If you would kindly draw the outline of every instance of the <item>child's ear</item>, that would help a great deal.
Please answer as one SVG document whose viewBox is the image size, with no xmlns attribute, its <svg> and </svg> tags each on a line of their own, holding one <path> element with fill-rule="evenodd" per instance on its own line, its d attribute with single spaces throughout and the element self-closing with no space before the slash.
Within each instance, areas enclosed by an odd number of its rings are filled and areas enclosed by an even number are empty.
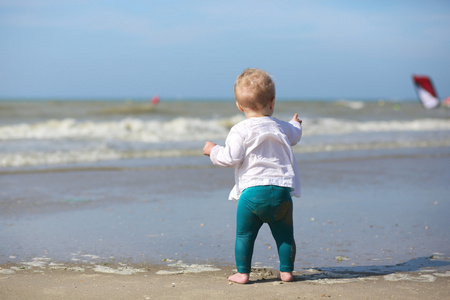
<svg viewBox="0 0 450 300">
<path fill-rule="evenodd" d="M 274 96 L 270 102 L 270 109 L 272 110 L 274 108 L 275 98 Z"/>
<path fill-rule="evenodd" d="M 244 110 L 236 100 L 236 105 L 241 112 L 244 112 Z"/>
</svg>

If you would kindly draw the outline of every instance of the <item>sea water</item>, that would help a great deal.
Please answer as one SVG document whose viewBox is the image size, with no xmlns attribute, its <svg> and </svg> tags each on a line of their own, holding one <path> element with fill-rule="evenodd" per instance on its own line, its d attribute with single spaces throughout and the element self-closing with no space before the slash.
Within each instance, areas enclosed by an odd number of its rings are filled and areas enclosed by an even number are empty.
<svg viewBox="0 0 450 300">
<path fill-rule="evenodd" d="M 236 202 L 226 201 L 234 181 L 232 169 L 214 167 L 201 151 L 206 139 L 222 145 L 230 128 L 245 117 L 237 110 L 233 100 L 213 101 L 163 101 L 155 107 L 144 101 L 87 101 L 0 101 L 0 263 L 18 263 L 35 259 L 89 263 L 114 262 L 158 263 L 180 259 L 190 263 L 200 262 L 233 264 Z M 302 183 L 302 198 L 294 200 L 294 228 L 297 245 L 296 268 L 329 268 L 358 272 L 417 269 L 421 266 L 447 266 L 450 249 L 448 212 L 450 208 L 448 182 L 450 178 L 450 109 L 443 107 L 432 110 L 425 110 L 418 101 L 320 101 L 277 101 L 274 117 L 289 121 L 296 112 L 303 121 L 303 138 L 294 150 L 299 166 Z M 254 265 L 277 267 L 278 261 L 275 243 L 265 225 L 255 243 Z M 430 262 L 429 257 L 444 258 L 444 262 Z M 404 268 L 395 267 L 404 262 Z"/>
<path fill-rule="evenodd" d="M 238 122 L 244 119 L 244 115 L 237 110 L 233 100 L 223 101 L 163 101 L 157 107 L 145 102 L 118 101 L 0 101 L 0 169 L 43 166 L 48 167 L 59 165 L 74 166 L 81 163 L 116 162 L 127 159 L 150 158 L 172 158 L 200 156 L 204 141 L 208 139 L 222 145 L 230 128 Z M 287 121 L 291 119 L 294 113 L 298 113 L 303 122 L 303 138 L 301 146 L 295 148 L 295 152 L 319 152 L 340 150 L 440 146 L 450 146 L 450 109 L 445 108 L 426 110 L 416 101 L 405 102 L 379 101 L 298 101 L 277 101 L 274 117 Z"/>
</svg>

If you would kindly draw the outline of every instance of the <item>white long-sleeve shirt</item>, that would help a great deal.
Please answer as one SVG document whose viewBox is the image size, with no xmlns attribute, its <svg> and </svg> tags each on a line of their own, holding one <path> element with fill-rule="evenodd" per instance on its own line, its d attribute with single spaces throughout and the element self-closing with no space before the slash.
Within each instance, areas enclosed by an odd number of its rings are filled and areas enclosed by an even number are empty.
<svg viewBox="0 0 450 300">
<path fill-rule="evenodd" d="M 225 141 L 225 146 L 216 145 L 211 151 L 210 156 L 211 161 L 216 165 L 226 167 L 235 167 L 235 185 L 229 196 L 229 200 L 238 200 L 241 193 L 244 189 L 254 186 L 267 185 L 274 185 L 291 188 L 291 196 L 300 197 L 301 191 L 299 174 L 295 158 L 291 146 L 295 145 L 300 141 L 302 133 L 302 128 L 300 123 L 296 121 L 285 122 L 272 117 L 259 117 L 257 118 L 250 118 L 240 122 L 232 127 Z"/>
</svg>

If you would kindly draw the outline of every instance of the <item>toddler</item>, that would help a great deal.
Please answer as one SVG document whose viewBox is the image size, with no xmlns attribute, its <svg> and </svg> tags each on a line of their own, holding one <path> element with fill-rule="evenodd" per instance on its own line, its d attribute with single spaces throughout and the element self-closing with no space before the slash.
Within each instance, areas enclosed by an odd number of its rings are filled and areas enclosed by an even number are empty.
<svg viewBox="0 0 450 300">
<path fill-rule="evenodd" d="M 284 281 L 292 281 L 296 249 L 293 232 L 293 206 L 291 196 L 300 197 L 300 181 L 296 162 L 291 146 L 295 145 L 300 141 L 302 133 L 301 121 L 296 113 L 289 123 L 277 119 L 273 117 L 275 101 L 275 86 L 270 74 L 260 69 L 246 69 L 237 78 L 234 89 L 237 108 L 245 114 L 246 119 L 232 127 L 223 146 L 207 141 L 203 149 L 203 154 L 209 156 L 214 165 L 235 168 L 235 185 L 229 196 L 229 200 L 239 200 L 237 205 L 236 228 L 235 258 L 238 273 L 228 277 L 229 281 L 240 283 L 248 283 L 251 270 L 251 263 L 255 239 L 259 230 L 264 223 L 268 223 L 276 243 L 280 261 L 280 278 Z"/>
</svg>

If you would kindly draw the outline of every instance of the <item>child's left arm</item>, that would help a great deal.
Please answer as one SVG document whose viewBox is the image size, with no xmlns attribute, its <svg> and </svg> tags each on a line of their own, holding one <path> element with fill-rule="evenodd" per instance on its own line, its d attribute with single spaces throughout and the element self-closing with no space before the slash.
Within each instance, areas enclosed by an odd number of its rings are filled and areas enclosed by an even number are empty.
<svg viewBox="0 0 450 300">
<path fill-rule="evenodd" d="M 298 115 L 297 112 L 291 120 L 292 121 L 296 121 L 300 123 L 301 124 L 302 124 L 302 120 L 298 118 Z"/>
</svg>

